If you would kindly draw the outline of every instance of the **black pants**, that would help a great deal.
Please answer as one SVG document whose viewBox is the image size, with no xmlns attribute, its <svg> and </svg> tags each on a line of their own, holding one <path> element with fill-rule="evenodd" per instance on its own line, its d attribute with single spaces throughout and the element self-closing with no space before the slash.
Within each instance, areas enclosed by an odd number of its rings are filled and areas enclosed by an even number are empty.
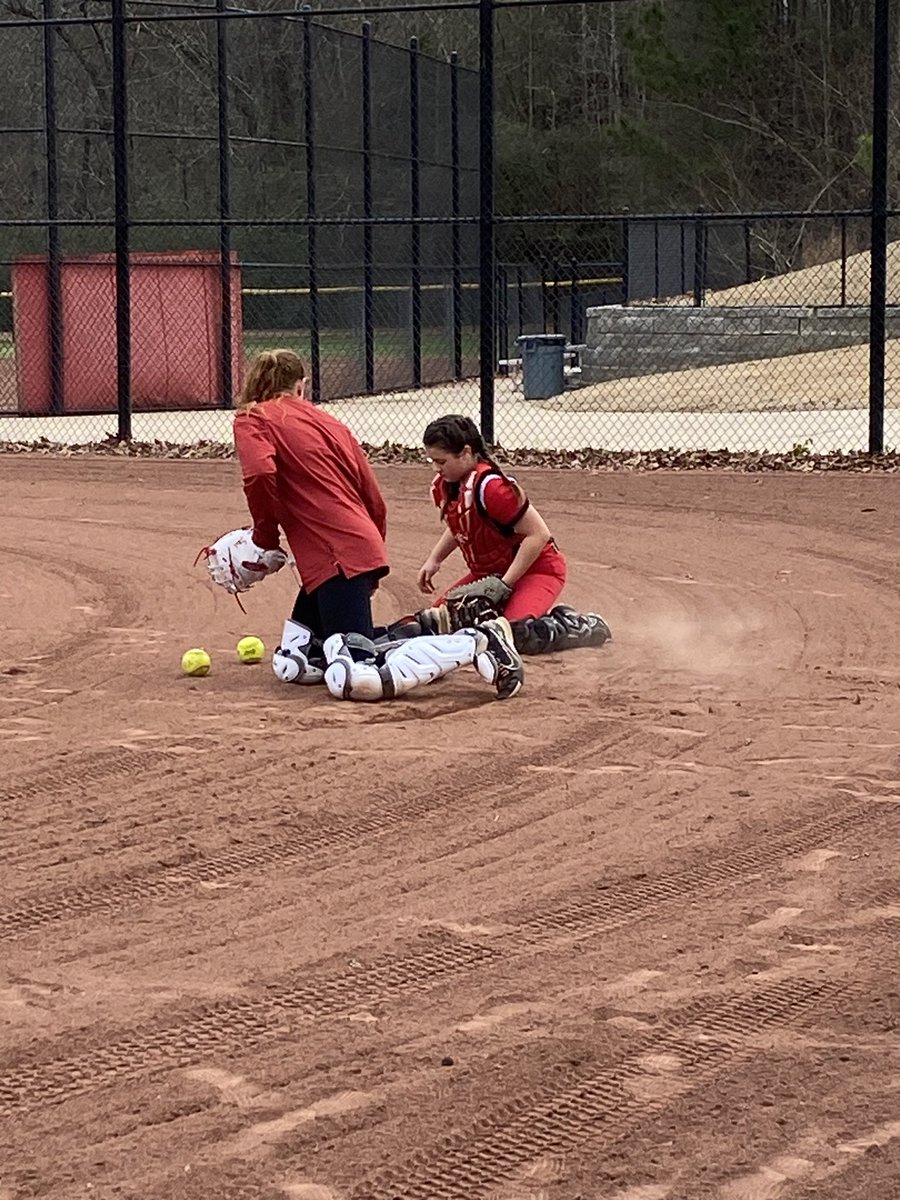
<svg viewBox="0 0 900 1200">
<path fill-rule="evenodd" d="M 378 580 L 385 572 L 371 571 L 349 578 L 339 573 L 309 593 L 301 587 L 290 618 L 308 627 L 316 638 L 323 640 L 335 633 L 358 633 L 370 639 L 373 635 L 371 599 Z"/>
</svg>

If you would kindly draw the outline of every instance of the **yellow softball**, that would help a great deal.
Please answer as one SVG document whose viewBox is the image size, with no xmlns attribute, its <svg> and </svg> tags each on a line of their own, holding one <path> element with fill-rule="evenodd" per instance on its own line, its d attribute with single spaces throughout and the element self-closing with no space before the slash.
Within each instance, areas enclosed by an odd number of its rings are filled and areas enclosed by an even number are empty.
<svg viewBox="0 0 900 1200">
<path fill-rule="evenodd" d="M 265 648 L 264 644 L 260 638 L 253 636 L 248 636 L 243 638 L 237 643 L 236 650 L 238 657 L 242 663 L 246 663 L 251 664 L 260 662 L 265 654 Z"/>
<path fill-rule="evenodd" d="M 204 676 L 209 673 L 211 662 L 209 654 L 203 648 L 192 648 L 184 653 L 181 661 L 182 671 L 186 674 L 192 676 Z"/>
</svg>

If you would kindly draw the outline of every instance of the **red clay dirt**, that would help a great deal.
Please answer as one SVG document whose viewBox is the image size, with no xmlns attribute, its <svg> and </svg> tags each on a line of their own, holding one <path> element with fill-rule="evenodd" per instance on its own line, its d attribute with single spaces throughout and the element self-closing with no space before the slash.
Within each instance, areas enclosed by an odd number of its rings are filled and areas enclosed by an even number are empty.
<svg viewBox="0 0 900 1200">
<path fill-rule="evenodd" d="M 0 544 L 5 635 L 0 660 L 0 1041 L 0 1198 L 227 1200 L 893 1200 L 900 1195 L 900 1000 L 895 947 L 900 921 L 900 643 L 898 480 L 890 476 L 520 473 L 570 558 L 569 602 L 607 615 L 616 637 L 608 647 L 531 660 L 522 696 L 500 705 L 471 669 L 396 703 L 363 707 L 278 683 L 267 665 L 241 666 L 233 650 L 240 635 L 259 634 L 271 650 L 293 598 L 287 571 L 246 596 L 247 617 L 191 563 L 200 545 L 246 519 L 235 464 L 25 457 L 3 459 L 6 523 Z M 390 503 L 394 570 L 377 597 L 383 618 L 415 605 L 414 575 L 436 534 L 424 467 L 378 469 Z M 207 679 L 182 677 L 180 653 L 200 644 L 213 655 Z"/>
</svg>

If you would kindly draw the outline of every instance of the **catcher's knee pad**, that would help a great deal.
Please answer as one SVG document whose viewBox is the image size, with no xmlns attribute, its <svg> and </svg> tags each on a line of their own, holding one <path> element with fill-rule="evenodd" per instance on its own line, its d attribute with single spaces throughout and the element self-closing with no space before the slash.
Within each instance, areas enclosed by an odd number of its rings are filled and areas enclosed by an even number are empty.
<svg viewBox="0 0 900 1200">
<path fill-rule="evenodd" d="M 327 666 L 325 672 L 325 682 L 330 694 L 339 699 L 361 701 L 376 701 L 393 696 L 393 685 L 390 675 L 380 661 L 374 642 L 358 634 L 334 634 L 325 641 L 324 650 Z"/>
<path fill-rule="evenodd" d="M 325 660 L 329 664 L 341 658 L 360 663 L 376 661 L 378 649 L 374 641 L 356 633 L 348 634 L 335 634 L 326 639 L 323 649 Z"/>
<path fill-rule="evenodd" d="M 280 645 L 274 650 L 272 661 L 273 672 L 282 682 L 308 685 L 320 683 L 324 680 L 324 662 L 321 645 L 308 628 L 298 622 L 289 619 L 285 621 Z"/>
<path fill-rule="evenodd" d="M 337 699 L 372 702 L 392 697 L 393 693 L 391 679 L 385 677 L 385 667 L 380 667 L 374 662 L 355 662 L 349 657 L 340 656 L 331 661 L 325 670 L 325 683 L 330 694 Z"/>
</svg>

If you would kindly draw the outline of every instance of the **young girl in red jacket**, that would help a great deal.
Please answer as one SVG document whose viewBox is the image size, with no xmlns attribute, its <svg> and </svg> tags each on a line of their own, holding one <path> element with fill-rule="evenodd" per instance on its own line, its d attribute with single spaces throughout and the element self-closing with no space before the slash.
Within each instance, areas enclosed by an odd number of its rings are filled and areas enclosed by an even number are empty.
<svg viewBox="0 0 900 1200">
<path fill-rule="evenodd" d="M 446 605 L 449 591 L 482 579 L 489 582 L 488 592 L 511 625 L 518 652 L 532 654 L 583 645 L 601 645 L 612 636 L 606 622 L 594 613 L 582 614 L 557 603 L 566 581 L 567 564 L 541 515 L 515 480 L 503 473 L 488 453 L 478 427 L 467 417 L 449 414 L 430 423 L 423 434 L 424 451 L 437 470 L 431 494 L 446 527 L 418 574 L 418 586 L 425 595 L 435 593 L 434 578 L 444 560 L 458 547 L 469 571 L 437 599 L 436 607 Z"/>
<path fill-rule="evenodd" d="M 390 571 L 386 547 L 386 505 L 369 462 L 349 428 L 307 400 L 305 372 L 300 358 L 290 350 L 276 349 L 260 352 L 248 372 L 233 425 L 235 445 L 242 469 L 244 489 L 253 522 L 253 542 L 262 549 L 278 548 L 281 526 L 303 583 L 291 616 L 322 639 L 336 632 L 353 632 L 372 637 L 371 598 L 380 578 Z"/>
</svg>

